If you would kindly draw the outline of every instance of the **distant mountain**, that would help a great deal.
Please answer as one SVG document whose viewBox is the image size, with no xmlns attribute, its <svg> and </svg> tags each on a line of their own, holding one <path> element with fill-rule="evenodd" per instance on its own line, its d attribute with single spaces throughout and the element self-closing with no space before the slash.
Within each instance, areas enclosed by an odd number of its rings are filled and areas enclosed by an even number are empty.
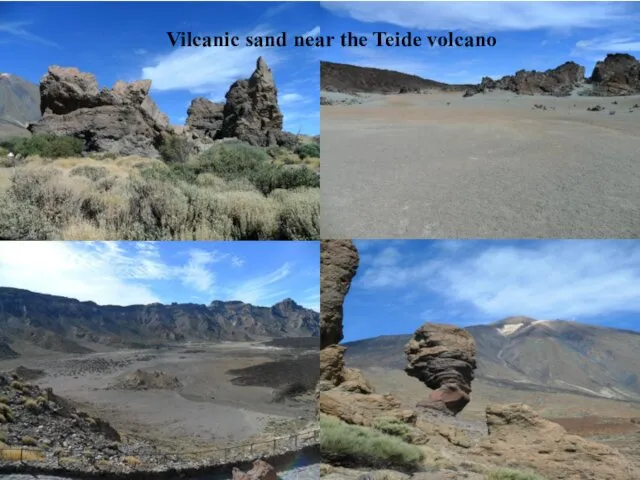
<svg viewBox="0 0 640 480">
<path fill-rule="evenodd" d="M 321 79 L 321 90 L 352 93 L 356 92 L 389 93 L 419 92 L 428 89 L 465 90 L 469 85 L 455 86 L 422 78 L 418 76 L 389 70 L 335 63 L 322 61 L 320 65 Z"/>
<path fill-rule="evenodd" d="M 28 124 L 36 121 L 41 117 L 40 106 L 40 99 L 39 86 L 17 76 L 6 73 L 0 73 L 0 128 L 7 131 L 12 130 L 26 129 Z"/>
<path fill-rule="evenodd" d="M 319 336 L 319 313 L 302 307 L 289 298 L 270 307 L 258 307 L 238 301 L 213 301 L 210 305 L 187 304 L 159 304 L 123 306 L 100 306 L 93 302 L 81 302 L 74 299 L 37 293 L 13 288 L 0 288 L 0 331 L 6 340 L 0 339 L 0 358 L 11 356 L 14 342 L 25 342 L 48 350 L 72 353 L 83 353 L 92 351 L 91 344 L 106 344 L 116 346 L 138 346 L 195 340 L 210 341 L 222 340 L 241 341 L 267 337 L 272 338 Z"/>
<path fill-rule="evenodd" d="M 475 377 L 497 384 L 523 389 L 543 389 L 547 391 L 570 392 L 599 397 L 640 401 L 640 382 L 638 364 L 640 357 L 640 333 L 601 327 L 560 320 L 539 321 L 526 317 L 511 317 L 492 324 L 466 327 L 476 340 L 478 368 Z M 347 364 L 364 369 L 372 365 L 392 369 L 404 369 L 405 363 L 403 348 L 411 335 L 395 335 L 345 343 L 349 347 L 346 353 Z"/>
</svg>

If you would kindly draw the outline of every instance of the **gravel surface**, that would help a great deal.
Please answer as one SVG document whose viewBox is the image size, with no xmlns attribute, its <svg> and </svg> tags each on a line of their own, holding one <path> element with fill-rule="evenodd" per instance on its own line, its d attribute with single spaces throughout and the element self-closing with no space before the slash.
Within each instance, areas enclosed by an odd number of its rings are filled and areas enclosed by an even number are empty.
<svg viewBox="0 0 640 480">
<path fill-rule="evenodd" d="M 640 96 L 599 98 L 578 97 L 517 96 L 504 91 L 464 98 L 458 93 L 443 93 L 371 96 L 362 104 L 321 106 L 322 164 L 321 232 L 323 238 L 624 238 L 640 236 L 640 216 L 637 211 L 640 200 L 640 107 Z M 587 111 L 597 105 L 604 106 L 603 111 Z"/>
</svg>

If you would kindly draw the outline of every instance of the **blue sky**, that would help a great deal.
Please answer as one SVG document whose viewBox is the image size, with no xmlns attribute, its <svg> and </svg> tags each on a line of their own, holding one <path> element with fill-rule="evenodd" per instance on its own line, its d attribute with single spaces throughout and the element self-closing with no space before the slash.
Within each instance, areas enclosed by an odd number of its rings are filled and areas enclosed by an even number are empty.
<svg viewBox="0 0 640 480">
<path fill-rule="evenodd" d="M 319 242 L 50 242 L 3 242 L 0 248 L 0 286 L 26 289 L 37 292 L 60 295 L 101 304 L 121 305 L 177 302 L 207 304 L 214 300 L 239 300 L 259 306 L 270 306 L 286 298 L 291 298 L 303 306 L 319 311 Z"/>
<path fill-rule="evenodd" d="M 279 92 L 280 105 L 284 115 L 285 129 L 314 135 L 319 133 L 319 67 L 313 48 L 180 48 L 171 46 L 167 31 L 190 31 L 195 34 L 220 35 L 226 32 L 237 36 L 278 34 L 284 31 L 291 35 L 300 35 L 317 30 L 320 14 L 324 12 L 318 3 L 228 2 L 161 2 L 157 3 L 139 2 L 0 2 L 0 46 L 2 53 L 0 71 L 15 74 L 35 83 L 45 74 L 49 65 L 73 66 L 96 75 L 100 86 L 112 86 L 117 79 L 129 80 L 149 78 L 153 81 L 152 94 L 154 99 L 175 124 L 183 124 L 190 101 L 198 95 L 221 101 L 232 82 L 240 78 L 248 78 L 255 68 L 257 56 L 262 55 L 272 69 Z"/>
<path fill-rule="evenodd" d="M 424 35 L 441 35 L 450 31 L 463 35 L 494 35 L 498 42 L 493 48 L 434 48 L 422 47 L 400 48 L 375 47 L 359 48 L 331 48 L 322 50 L 322 60 L 401 71 L 449 83 L 478 83 L 484 75 L 495 78 L 514 73 L 519 69 L 546 70 L 572 60 L 586 67 L 586 73 L 589 77 L 596 61 L 602 59 L 608 53 L 630 53 L 640 58 L 640 2 L 441 2 L 347 2 L 322 2 L 327 15 L 322 22 L 322 33 L 326 35 L 339 35 L 346 31 L 370 36 L 375 31 L 404 33 L 409 31 Z"/>
<path fill-rule="evenodd" d="M 494 322 L 511 315 L 525 315 L 540 320 L 564 319 L 605 326 L 640 331 L 640 241 L 593 241 L 573 240 L 551 241 L 486 241 L 373 240 L 356 242 L 361 259 L 358 271 L 344 305 L 344 341 L 394 334 L 411 333 L 426 321 L 454 324 L 462 326 Z"/>
</svg>

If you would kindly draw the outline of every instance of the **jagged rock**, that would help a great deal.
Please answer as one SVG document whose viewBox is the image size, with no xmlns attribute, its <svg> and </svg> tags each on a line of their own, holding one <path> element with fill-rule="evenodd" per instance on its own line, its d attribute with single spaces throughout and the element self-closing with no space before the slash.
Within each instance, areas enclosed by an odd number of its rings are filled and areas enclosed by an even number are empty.
<svg viewBox="0 0 640 480">
<path fill-rule="evenodd" d="M 236 467 L 233 468 L 232 475 L 233 480 L 278 480 L 277 474 L 273 466 L 260 459 L 255 461 L 254 461 L 252 469 L 245 473 Z"/>
<path fill-rule="evenodd" d="M 489 433 L 489 437 L 481 441 L 479 445 L 468 450 L 468 454 L 500 459 L 501 464 L 531 469 L 546 478 L 593 480 L 609 479 L 632 480 L 639 478 L 638 473 L 625 457 L 613 448 L 572 435 L 568 434 L 563 427 L 545 419 L 526 405 L 521 404 L 499 405 L 491 404 L 486 407 L 486 416 Z"/>
<path fill-rule="evenodd" d="M 119 155 L 139 155 L 149 157 L 158 157 L 157 148 L 162 142 L 169 130 L 169 121 L 149 96 L 151 80 L 142 80 L 129 83 L 118 81 L 112 88 L 99 90 L 97 80 L 92 74 L 81 72 L 77 69 L 51 66 L 41 81 L 40 88 L 42 119 L 28 127 L 32 133 L 61 135 L 77 137 L 84 141 L 86 151 L 110 152 Z"/>
<path fill-rule="evenodd" d="M 223 123 L 223 118 L 224 103 L 215 103 L 203 97 L 193 99 L 187 111 L 187 118 L 185 131 L 193 140 L 200 141 L 204 143 L 210 143 L 217 139 Z"/>
<path fill-rule="evenodd" d="M 513 75 L 505 76 L 498 80 L 494 80 L 488 77 L 484 77 L 477 89 L 478 92 L 484 92 L 497 89 L 511 91 L 515 93 L 531 95 L 536 94 L 559 96 L 567 96 L 571 94 L 574 88 L 578 86 L 584 81 L 585 71 L 583 67 L 573 62 L 566 62 L 558 67 L 541 72 L 534 71 L 520 70 Z"/>
<path fill-rule="evenodd" d="M 339 386 L 340 390 L 347 391 L 367 394 L 375 392 L 373 388 L 360 370 L 353 368 L 345 367 L 342 372 L 342 382 Z"/>
<path fill-rule="evenodd" d="M 405 346 L 405 353 L 409 364 L 405 369 L 407 374 L 418 379 L 428 387 L 434 390 L 426 401 L 419 402 L 417 406 L 421 408 L 432 408 L 455 414 L 459 413 L 469 402 L 469 395 L 476 365 L 474 338 L 466 331 L 456 326 L 427 323 L 416 330 L 413 336 Z"/>
<path fill-rule="evenodd" d="M 359 261 L 358 252 L 351 240 L 323 240 L 321 244 L 321 317 L 320 321 L 321 333 L 321 349 L 329 345 L 338 344 L 343 338 L 342 320 L 344 299 L 349 290 L 352 280 L 356 273 Z"/>
<path fill-rule="evenodd" d="M 121 380 L 117 382 L 114 388 L 129 390 L 167 389 L 169 390 L 181 388 L 182 384 L 177 377 L 169 375 L 164 372 L 157 371 L 151 372 L 139 369 L 125 376 Z"/>
<path fill-rule="evenodd" d="M 640 93 L 640 62 L 634 56 L 627 54 L 610 54 L 602 61 L 597 62 L 589 81 L 594 84 L 594 93 L 605 96 L 622 95 L 627 95 Z"/>
<path fill-rule="evenodd" d="M 224 118 L 219 138 L 233 137 L 256 146 L 268 146 L 277 145 L 277 138 L 283 127 L 283 116 L 278 107 L 277 92 L 271 70 L 261 56 L 257 61 L 256 69 L 249 79 L 236 81 L 230 88 L 226 95 L 226 101 L 223 112 Z"/>
<path fill-rule="evenodd" d="M 346 347 L 335 345 L 331 345 L 320 350 L 320 390 L 327 390 L 337 386 L 344 381 L 344 359 L 343 357 Z"/>
</svg>

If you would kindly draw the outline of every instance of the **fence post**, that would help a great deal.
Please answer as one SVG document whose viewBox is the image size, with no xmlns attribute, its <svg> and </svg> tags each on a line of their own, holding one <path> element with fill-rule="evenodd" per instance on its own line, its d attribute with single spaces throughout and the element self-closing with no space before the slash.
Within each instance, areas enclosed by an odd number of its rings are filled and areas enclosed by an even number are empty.
<svg viewBox="0 0 640 480">
<path fill-rule="evenodd" d="M 296 450 L 298 446 L 298 436 L 297 433 L 294 437 L 294 443 Z"/>
<path fill-rule="evenodd" d="M 253 443 L 250 443 L 250 454 L 252 457 L 253 453 Z"/>
<path fill-rule="evenodd" d="M 23 460 L 23 447 L 21 447 L 20 450 L 20 461 L 22 464 Z"/>
<path fill-rule="evenodd" d="M 275 455 L 276 451 L 276 438 L 274 438 L 273 441 L 273 452 Z"/>
</svg>

